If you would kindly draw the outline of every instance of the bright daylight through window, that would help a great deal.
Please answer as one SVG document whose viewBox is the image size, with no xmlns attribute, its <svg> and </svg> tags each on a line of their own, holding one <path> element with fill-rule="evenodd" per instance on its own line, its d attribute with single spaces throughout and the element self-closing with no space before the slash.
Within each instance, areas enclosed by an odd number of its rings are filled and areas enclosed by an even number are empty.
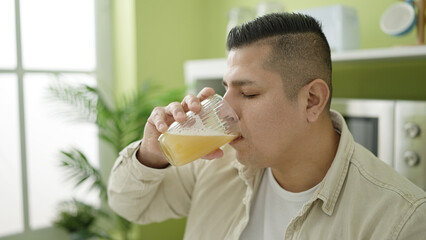
<svg viewBox="0 0 426 240">
<path fill-rule="evenodd" d="M 65 79 L 69 83 L 74 84 L 83 83 L 96 85 L 95 10 L 95 0 L 0 0 L 0 107 L 2 114 L 0 121 L 0 187 L 1 191 L 0 206 L 0 237 L 51 226 L 56 216 L 59 202 L 75 197 L 91 203 L 99 204 L 96 193 L 84 191 L 76 192 L 72 187 L 73 183 L 67 181 L 63 169 L 59 167 L 59 151 L 75 147 L 83 151 L 91 162 L 96 166 L 98 165 L 98 150 L 97 129 L 94 124 L 74 121 L 67 119 L 61 106 L 47 97 L 47 87 L 56 81 Z"/>
</svg>

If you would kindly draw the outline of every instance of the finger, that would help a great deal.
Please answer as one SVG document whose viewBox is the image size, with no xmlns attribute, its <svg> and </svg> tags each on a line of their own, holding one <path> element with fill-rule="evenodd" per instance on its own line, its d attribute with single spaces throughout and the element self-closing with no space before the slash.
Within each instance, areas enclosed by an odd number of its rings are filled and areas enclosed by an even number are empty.
<svg viewBox="0 0 426 240">
<path fill-rule="evenodd" d="M 222 150 L 220 149 L 218 149 L 204 156 L 203 159 L 207 159 L 210 160 L 223 157 L 223 153 L 224 154 Z"/>
<path fill-rule="evenodd" d="M 199 99 L 195 96 L 191 94 L 190 94 L 186 96 L 185 97 L 182 102 L 182 106 L 185 111 L 191 111 L 197 113 L 201 110 L 201 103 Z"/>
<path fill-rule="evenodd" d="M 163 133 L 164 132 L 168 129 L 168 126 L 166 122 L 166 117 L 165 108 L 163 107 L 156 107 L 152 112 L 149 118 L 148 117 L 148 122 L 152 124 L 156 127 L 158 131 Z"/>
<path fill-rule="evenodd" d="M 209 87 L 206 87 L 204 88 L 199 92 L 197 96 L 200 101 L 202 101 L 211 96 L 215 94 L 215 93 L 214 89 Z"/>
<path fill-rule="evenodd" d="M 170 103 L 166 108 L 166 114 L 172 115 L 175 121 L 181 122 L 185 120 L 186 119 L 186 115 L 183 107 L 181 103 L 177 102 L 172 102 L 174 103 Z"/>
</svg>

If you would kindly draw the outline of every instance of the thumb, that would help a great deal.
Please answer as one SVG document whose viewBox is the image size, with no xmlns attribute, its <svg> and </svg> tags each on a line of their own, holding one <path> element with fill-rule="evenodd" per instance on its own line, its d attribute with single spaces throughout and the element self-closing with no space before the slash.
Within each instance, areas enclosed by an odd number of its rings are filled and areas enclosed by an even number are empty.
<svg viewBox="0 0 426 240">
<path fill-rule="evenodd" d="M 216 149 L 216 150 L 204 156 L 203 159 L 207 159 L 210 160 L 218 158 L 221 158 L 224 154 L 222 150 L 220 149 Z"/>
</svg>

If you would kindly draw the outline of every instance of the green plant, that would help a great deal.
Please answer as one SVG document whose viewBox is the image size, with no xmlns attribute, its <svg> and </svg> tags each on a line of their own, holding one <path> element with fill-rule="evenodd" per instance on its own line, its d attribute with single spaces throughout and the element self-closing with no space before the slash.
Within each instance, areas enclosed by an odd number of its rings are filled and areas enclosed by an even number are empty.
<svg viewBox="0 0 426 240">
<path fill-rule="evenodd" d="M 116 156 L 125 147 L 132 142 L 138 140 L 142 137 L 144 126 L 152 110 L 155 106 L 167 104 L 172 101 L 180 100 L 184 96 L 185 88 L 163 91 L 157 87 L 148 84 L 144 85 L 137 91 L 124 97 L 114 106 L 108 104 L 102 93 L 98 88 L 83 84 L 78 86 L 69 84 L 62 81 L 57 81 L 56 83 L 49 86 L 49 96 L 57 102 L 63 103 L 62 114 L 75 120 L 92 122 L 98 126 L 100 138 L 108 142 L 114 150 Z M 84 153 L 77 149 L 73 148 L 66 151 L 61 151 L 61 165 L 67 172 L 67 178 L 75 182 L 75 187 L 79 187 L 81 184 L 86 183 L 90 184 L 90 189 L 97 190 L 102 201 L 107 203 L 107 190 L 106 185 L 101 173 L 98 169 L 91 165 Z M 111 213 L 115 218 L 123 240 L 129 239 L 129 233 L 133 224 L 115 214 Z M 72 220 L 74 215 L 65 215 L 61 212 L 61 219 Z M 99 215 L 99 212 L 88 211 L 95 217 Z M 64 224 L 56 226 L 65 228 Z"/>
<path fill-rule="evenodd" d="M 74 200 L 62 202 L 59 206 L 59 215 L 57 219 L 53 222 L 54 226 L 64 229 L 71 234 L 73 240 L 96 239 L 102 238 L 105 239 L 112 239 L 103 230 L 99 228 L 95 225 L 96 221 L 96 216 L 106 215 L 106 213 L 100 209 L 94 207 L 77 200 L 73 199 Z"/>
</svg>

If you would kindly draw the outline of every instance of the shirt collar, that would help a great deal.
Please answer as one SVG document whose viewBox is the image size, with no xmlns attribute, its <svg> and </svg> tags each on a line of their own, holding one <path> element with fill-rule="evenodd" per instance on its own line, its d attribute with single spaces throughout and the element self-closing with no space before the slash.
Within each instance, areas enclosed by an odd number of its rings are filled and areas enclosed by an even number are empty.
<svg viewBox="0 0 426 240">
<path fill-rule="evenodd" d="M 355 144 L 352 136 L 348 128 L 342 115 L 332 109 L 330 112 L 332 122 L 334 127 L 341 135 L 339 145 L 333 162 L 318 189 L 314 195 L 314 197 L 318 198 L 323 200 L 322 210 L 328 215 L 332 215 L 332 214 L 348 172 L 350 162 L 354 149 Z"/>
<path fill-rule="evenodd" d="M 254 168 L 249 167 L 240 163 L 236 158 L 232 163 L 234 168 L 237 169 L 239 177 L 244 180 L 245 183 L 251 188 L 256 188 L 258 181 L 255 181 L 261 179 L 264 169 Z"/>
</svg>

